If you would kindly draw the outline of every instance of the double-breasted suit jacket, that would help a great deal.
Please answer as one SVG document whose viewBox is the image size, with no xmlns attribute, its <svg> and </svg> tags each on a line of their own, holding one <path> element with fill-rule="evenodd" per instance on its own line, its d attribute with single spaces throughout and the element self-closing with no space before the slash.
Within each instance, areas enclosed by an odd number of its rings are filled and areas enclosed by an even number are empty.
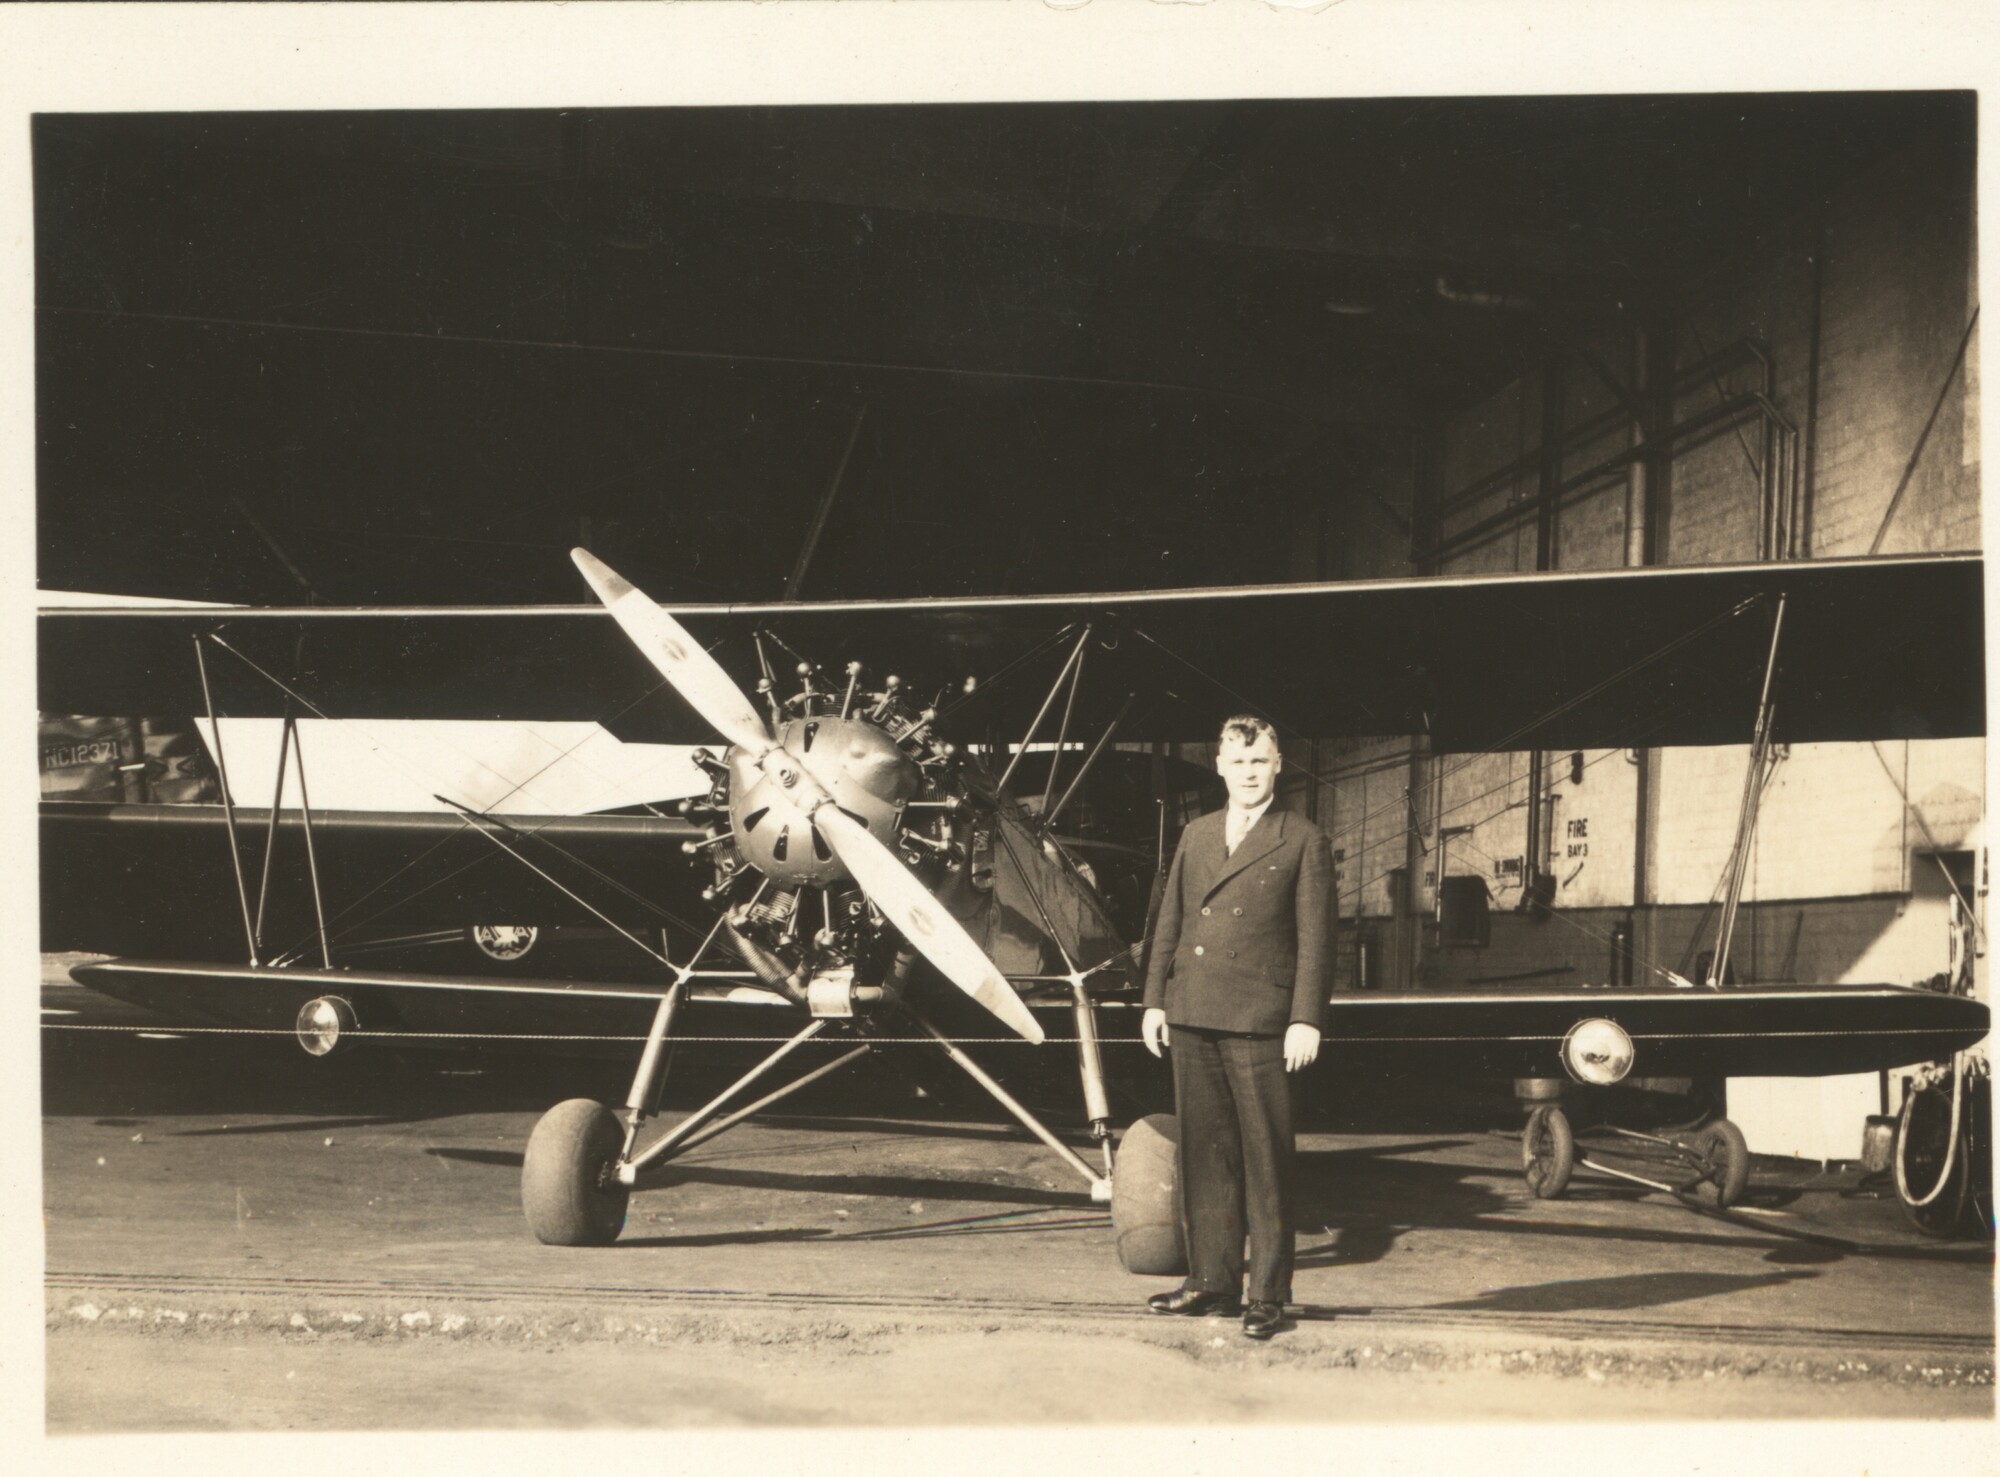
<svg viewBox="0 0 2000 1477">
<path fill-rule="evenodd" d="M 1145 1007 L 1163 1009 L 1171 1025 L 1262 1035 L 1279 1035 L 1293 1021 L 1321 1028 L 1331 982 L 1333 935 L 1333 866 L 1329 841 L 1311 821 L 1271 808 L 1262 815 L 1230 855 L 1225 848 L 1226 809 L 1197 819 L 1184 830 L 1167 878 L 1154 930 L 1144 997 Z"/>
</svg>

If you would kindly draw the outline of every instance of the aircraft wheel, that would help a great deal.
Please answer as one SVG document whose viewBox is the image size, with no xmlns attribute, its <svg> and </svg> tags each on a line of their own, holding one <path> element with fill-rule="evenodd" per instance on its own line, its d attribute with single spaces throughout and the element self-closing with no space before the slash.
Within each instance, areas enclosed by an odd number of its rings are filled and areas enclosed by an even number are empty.
<svg viewBox="0 0 2000 1477">
<path fill-rule="evenodd" d="M 1115 1155 L 1111 1212 L 1119 1257 L 1127 1272 L 1143 1275 L 1186 1274 L 1187 1262 L 1181 1222 L 1177 1181 L 1178 1121 L 1172 1114 L 1154 1114 L 1136 1121 L 1122 1137 Z"/>
<path fill-rule="evenodd" d="M 1719 1208 L 1729 1207 L 1739 1200 L 1747 1186 L 1751 1157 L 1741 1129 L 1725 1118 L 1717 1118 L 1691 1135 L 1687 1143 L 1703 1175 L 1693 1191 L 1701 1202 Z"/>
<path fill-rule="evenodd" d="M 555 1106 L 542 1116 L 532 1133 L 525 1152 L 521 1183 L 523 1209 L 532 1232 L 542 1244 L 566 1246 L 600 1246 L 614 1243 L 624 1226 L 630 1189 L 611 1176 L 624 1143 L 624 1131 L 614 1112 L 590 1099 L 570 1099 Z"/>
<path fill-rule="evenodd" d="M 1533 1110 L 1523 1131 L 1522 1148 L 1524 1175 L 1527 1185 L 1536 1198 L 1551 1199 L 1559 1197 L 1567 1186 L 1575 1165 L 1575 1144 L 1571 1126 L 1564 1111 L 1558 1106 L 1542 1105 Z"/>
<path fill-rule="evenodd" d="M 494 965 L 511 968 L 520 964 L 534 950 L 543 930 L 533 925 L 476 924 L 465 927 L 465 937 L 480 965 L 489 968 Z"/>
</svg>

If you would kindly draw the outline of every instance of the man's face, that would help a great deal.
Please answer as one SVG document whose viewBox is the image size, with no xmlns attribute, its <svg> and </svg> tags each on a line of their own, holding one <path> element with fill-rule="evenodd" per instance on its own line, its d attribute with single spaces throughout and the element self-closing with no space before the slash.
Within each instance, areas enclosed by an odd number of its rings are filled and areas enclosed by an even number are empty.
<svg viewBox="0 0 2000 1477">
<path fill-rule="evenodd" d="M 1256 808 L 1272 796 L 1282 761 L 1273 738 L 1269 734 L 1260 735 L 1254 743 L 1246 744 L 1235 734 L 1223 737 L 1218 749 L 1217 768 L 1227 787 L 1230 805 L 1244 809 Z"/>
</svg>

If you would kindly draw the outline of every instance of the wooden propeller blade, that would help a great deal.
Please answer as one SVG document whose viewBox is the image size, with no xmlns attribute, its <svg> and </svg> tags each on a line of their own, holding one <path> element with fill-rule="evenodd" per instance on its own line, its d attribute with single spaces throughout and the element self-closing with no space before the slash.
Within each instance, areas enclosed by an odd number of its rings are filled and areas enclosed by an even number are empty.
<svg viewBox="0 0 2000 1477">
<path fill-rule="evenodd" d="M 730 743 L 760 758 L 773 743 L 762 717 L 730 677 L 678 621 L 586 549 L 574 548 L 570 557 L 629 638 L 693 709 Z"/>
<path fill-rule="evenodd" d="M 1040 1044 L 1045 1035 L 1023 1002 L 978 944 L 882 842 L 830 803 L 820 805 L 812 817 L 831 849 L 866 893 L 918 951 L 951 981 L 1027 1040 Z M 674 617 L 586 550 L 577 547 L 571 558 L 630 639 L 693 708 L 733 745 L 760 759 L 775 747 L 764 721 L 733 681 Z"/>
<path fill-rule="evenodd" d="M 948 979 L 1021 1036 L 1039 1045 L 1045 1034 L 1024 1003 L 983 950 L 893 852 L 864 827 L 829 803 L 821 805 L 812 817 L 834 853 L 865 892 L 916 949 Z"/>
</svg>

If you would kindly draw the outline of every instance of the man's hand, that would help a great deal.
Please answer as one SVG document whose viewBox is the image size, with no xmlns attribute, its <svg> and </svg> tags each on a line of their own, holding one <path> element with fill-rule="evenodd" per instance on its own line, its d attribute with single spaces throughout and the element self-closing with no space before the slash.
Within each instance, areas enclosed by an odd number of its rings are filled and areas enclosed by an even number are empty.
<svg viewBox="0 0 2000 1477">
<path fill-rule="evenodd" d="M 1287 1072 L 1296 1072 L 1311 1064 L 1316 1058 L 1321 1040 L 1321 1032 L 1313 1026 L 1302 1022 L 1295 1022 L 1288 1025 L 1284 1040 L 1284 1059 Z"/>
<path fill-rule="evenodd" d="M 1164 1010 L 1159 1008 L 1147 1008 L 1142 1016 L 1141 1037 L 1146 1048 L 1157 1058 L 1161 1058 L 1168 1045 L 1167 1019 Z"/>
</svg>

